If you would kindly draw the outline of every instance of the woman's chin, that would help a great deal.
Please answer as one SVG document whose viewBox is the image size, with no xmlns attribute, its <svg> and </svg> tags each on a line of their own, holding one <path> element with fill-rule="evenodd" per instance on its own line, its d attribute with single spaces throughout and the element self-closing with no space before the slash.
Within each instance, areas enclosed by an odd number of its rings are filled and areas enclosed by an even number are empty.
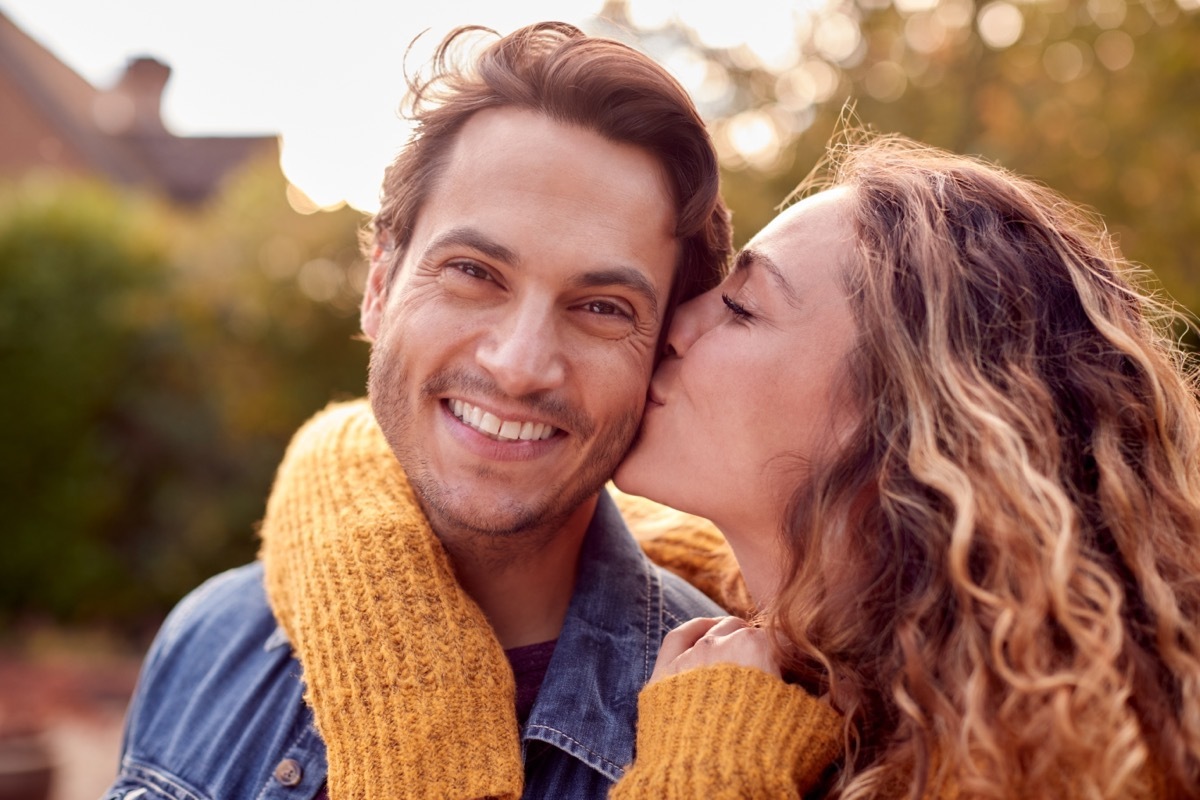
<svg viewBox="0 0 1200 800">
<path fill-rule="evenodd" d="M 641 496 L 669 506 L 669 501 L 660 497 L 665 489 L 662 471 L 654 469 L 652 462 L 639 442 L 634 445 L 617 467 L 612 477 L 612 481 L 620 491 L 626 494 Z"/>
<path fill-rule="evenodd" d="M 639 479 L 639 472 L 635 465 L 631 467 L 626 467 L 632 454 L 629 454 L 617 467 L 612 477 L 612 481 L 620 491 L 627 494 L 642 495 L 642 483 Z"/>
<path fill-rule="evenodd" d="M 707 518 L 701 509 L 697 507 L 696 498 L 687 485 L 681 485 L 679 479 L 688 473 L 684 470 L 680 470 L 658 463 L 633 459 L 622 463 L 612 477 L 612 482 L 621 493 L 646 499 L 658 505 L 684 514 Z"/>
</svg>

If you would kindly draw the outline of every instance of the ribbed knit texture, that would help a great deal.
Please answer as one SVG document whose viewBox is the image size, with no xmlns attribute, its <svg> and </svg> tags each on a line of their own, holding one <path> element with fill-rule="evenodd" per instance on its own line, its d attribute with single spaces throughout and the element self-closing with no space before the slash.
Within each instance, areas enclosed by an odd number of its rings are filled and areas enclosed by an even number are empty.
<svg viewBox="0 0 1200 800">
<path fill-rule="evenodd" d="M 720 664 L 680 673 L 645 688 L 640 695 L 636 761 L 610 795 L 610 800 L 643 800 L 650 797 L 671 800 L 754 798 L 777 800 L 803 797 L 841 752 L 842 717 L 828 705 L 756 668 Z"/>
<path fill-rule="evenodd" d="M 299 658 L 318 729 L 327 746 L 329 795 L 334 800 L 417 798 L 519 798 L 523 782 L 512 674 L 502 649 L 481 610 L 456 582 L 448 557 L 428 525 L 397 462 L 365 400 L 329 406 L 297 433 L 280 467 L 263 522 L 261 555 L 268 597 Z"/>
</svg>

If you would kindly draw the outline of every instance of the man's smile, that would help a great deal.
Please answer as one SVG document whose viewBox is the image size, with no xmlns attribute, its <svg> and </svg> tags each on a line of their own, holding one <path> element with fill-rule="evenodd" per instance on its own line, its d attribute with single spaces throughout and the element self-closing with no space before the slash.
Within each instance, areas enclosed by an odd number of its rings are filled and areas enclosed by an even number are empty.
<svg viewBox="0 0 1200 800">
<path fill-rule="evenodd" d="M 559 429 L 549 424 L 525 420 L 503 419 L 463 400 L 450 399 L 446 402 L 452 414 L 467 426 L 497 441 L 547 440 L 558 433 Z"/>
</svg>

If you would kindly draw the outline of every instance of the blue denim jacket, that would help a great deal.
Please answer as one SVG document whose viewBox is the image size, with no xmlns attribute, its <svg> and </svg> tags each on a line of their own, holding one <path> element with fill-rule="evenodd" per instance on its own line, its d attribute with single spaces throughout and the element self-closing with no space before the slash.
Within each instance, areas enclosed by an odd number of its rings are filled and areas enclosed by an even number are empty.
<svg viewBox="0 0 1200 800">
<path fill-rule="evenodd" d="M 303 698 L 301 667 L 265 601 L 261 564 L 255 563 L 214 577 L 185 598 L 167 618 L 147 656 L 127 718 L 119 773 L 105 800 L 238 800 L 311 800 L 326 779 L 325 749 Z M 628 532 L 611 498 L 603 492 L 583 545 L 574 595 L 540 693 L 521 734 L 526 763 L 525 798 L 602 798 L 632 760 L 638 692 L 649 677 L 663 635 L 686 619 L 724 612 L 683 580 L 651 564 Z"/>
</svg>

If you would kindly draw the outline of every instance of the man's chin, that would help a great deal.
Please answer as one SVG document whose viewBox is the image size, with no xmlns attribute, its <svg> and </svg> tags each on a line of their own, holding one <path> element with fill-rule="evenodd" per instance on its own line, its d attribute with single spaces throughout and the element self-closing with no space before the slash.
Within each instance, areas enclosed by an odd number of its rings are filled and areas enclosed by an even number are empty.
<svg viewBox="0 0 1200 800">
<path fill-rule="evenodd" d="M 448 504 L 427 507 L 427 513 L 435 530 L 452 530 L 498 540 L 520 538 L 535 529 L 542 528 L 548 514 L 524 505 L 514 504 L 507 506 L 491 506 L 485 509 L 474 506 L 463 506 Z"/>
<path fill-rule="evenodd" d="M 436 534 L 448 545 L 452 540 L 503 543 L 544 543 L 558 536 L 566 528 L 578 532 L 579 525 L 586 528 L 595 506 L 595 501 L 611 472 L 611 468 L 603 474 L 597 471 L 587 475 L 573 474 L 565 481 L 518 488 L 510 485 L 497 485 L 476 476 L 457 484 L 443 481 L 428 472 L 409 476 L 409 481 Z"/>
<path fill-rule="evenodd" d="M 564 515 L 552 506 L 553 497 L 524 496 L 507 493 L 494 494 L 484 491 L 477 484 L 455 491 L 439 481 L 423 476 L 410 476 L 410 483 L 434 530 L 442 537 L 461 535 L 486 537 L 494 539 L 517 538 L 533 530 L 544 528 L 548 522 Z"/>
</svg>

